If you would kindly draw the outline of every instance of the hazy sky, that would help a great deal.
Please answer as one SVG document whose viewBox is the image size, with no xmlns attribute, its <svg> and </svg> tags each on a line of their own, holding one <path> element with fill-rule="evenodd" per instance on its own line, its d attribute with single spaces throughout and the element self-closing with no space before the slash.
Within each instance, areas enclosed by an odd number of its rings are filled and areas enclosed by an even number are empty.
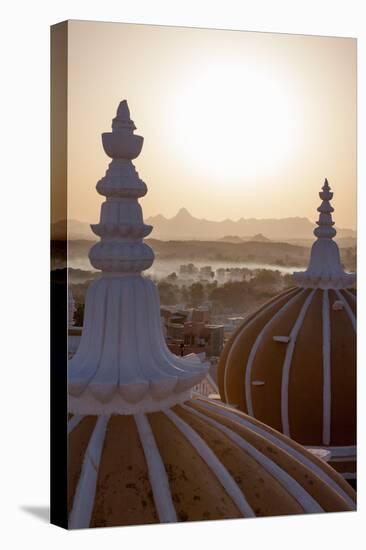
<svg viewBox="0 0 366 550">
<path fill-rule="evenodd" d="M 69 123 L 68 205 L 70 218 L 94 223 L 98 220 L 101 197 L 96 193 L 95 184 L 104 174 L 109 161 L 101 146 L 101 132 L 109 131 L 119 100 L 127 99 L 137 131 L 145 140 L 141 155 L 135 161 L 136 168 L 148 187 L 148 195 L 141 200 L 145 218 L 159 213 L 171 218 L 183 206 L 195 216 L 211 220 L 300 216 L 315 220 L 319 200 L 317 192 L 327 176 L 334 192 L 335 221 L 338 227 L 356 227 L 356 39 L 335 38 L 121 24 L 72 21 L 69 25 Z"/>
</svg>

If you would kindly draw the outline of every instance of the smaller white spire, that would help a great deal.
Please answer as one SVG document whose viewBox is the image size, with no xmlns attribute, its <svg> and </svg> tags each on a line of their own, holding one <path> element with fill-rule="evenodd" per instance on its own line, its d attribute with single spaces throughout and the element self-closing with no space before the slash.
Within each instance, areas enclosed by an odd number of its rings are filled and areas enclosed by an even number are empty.
<svg viewBox="0 0 366 550">
<path fill-rule="evenodd" d="M 345 272 L 341 263 L 339 249 L 337 244 L 333 239 L 336 234 L 332 217 L 333 208 L 330 203 L 333 197 L 332 191 L 326 178 L 319 196 L 322 201 L 321 205 L 318 207 L 319 217 L 314 233 L 317 239 L 312 246 L 310 260 L 307 270 L 302 272 L 295 272 L 293 275 L 296 282 L 303 288 L 321 288 L 326 289 L 331 288 L 336 289 L 354 287 L 356 280 L 356 274 Z"/>
</svg>

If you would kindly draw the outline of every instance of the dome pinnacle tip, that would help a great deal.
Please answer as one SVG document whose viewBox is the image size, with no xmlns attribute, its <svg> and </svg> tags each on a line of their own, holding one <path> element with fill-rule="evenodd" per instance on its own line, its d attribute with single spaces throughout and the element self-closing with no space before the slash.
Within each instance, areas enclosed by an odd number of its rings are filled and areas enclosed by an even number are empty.
<svg viewBox="0 0 366 550">
<path fill-rule="evenodd" d="M 127 101 L 128 100 L 124 99 L 119 104 L 117 111 L 117 117 L 119 118 L 126 119 L 130 119 L 130 113 Z"/>
</svg>

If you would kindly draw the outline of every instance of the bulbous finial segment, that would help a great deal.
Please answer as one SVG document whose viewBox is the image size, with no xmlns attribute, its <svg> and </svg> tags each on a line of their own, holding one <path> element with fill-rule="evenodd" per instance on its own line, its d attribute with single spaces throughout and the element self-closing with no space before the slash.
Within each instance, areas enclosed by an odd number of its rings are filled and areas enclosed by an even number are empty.
<svg viewBox="0 0 366 550">
<path fill-rule="evenodd" d="M 135 158 L 140 154 L 143 144 L 143 137 L 136 135 L 132 132 L 137 128 L 132 120 L 131 121 L 129 108 L 126 100 L 121 101 L 117 110 L 117 114 L 112 123 L 112 132 L 104 133 L 102 135 L 102 141 L 104 150 L 109 157 L 113 159 L 118 159 L 131 160 Z"/>
<path fill-rule="evenodd" d="M 312 247 L 309 266 L 307 270 L 302 272 L 295 272 L 293 275 L 296 282 L 301 286 L 305 288 L 345 288 L 354 287 L 356 280 L 356 275 L 353 273 L 346 273 L 343 268 L 341 263 L 339 249 L 337 243 L 332 240 L 336 234 L 332 217 L 334 210 L 330 203 L 333 195 L 327 179 L 325 179 L 323 187 L 319 194 L 322 204 L 318 207 L 319 217 L 314 233 L 317 238 Z"/>
</svg>

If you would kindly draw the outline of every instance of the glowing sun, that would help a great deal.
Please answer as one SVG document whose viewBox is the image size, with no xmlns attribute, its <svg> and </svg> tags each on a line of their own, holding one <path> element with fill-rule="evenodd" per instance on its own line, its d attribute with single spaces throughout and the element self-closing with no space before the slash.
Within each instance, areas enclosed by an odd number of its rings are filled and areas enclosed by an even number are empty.
<svg viewBox="0 0 366 550">
<path fill-rule="evenodd" d="M 203 65 L 178 83 L 177 92 L 171 105 L 174 142 L 178 156 L 190 165 L 192 171 L 222 182 L 226 180 L 249 183 L 253 182 L 279 169 L 290 155 L 298 139 L 298 133 L 295 120 L 294 98 L 286 86 L 286 82 L 274 76 L 270 70 L 262 69 L 253 64 L 219 62 L 214 65 Z"/>
</svg>

